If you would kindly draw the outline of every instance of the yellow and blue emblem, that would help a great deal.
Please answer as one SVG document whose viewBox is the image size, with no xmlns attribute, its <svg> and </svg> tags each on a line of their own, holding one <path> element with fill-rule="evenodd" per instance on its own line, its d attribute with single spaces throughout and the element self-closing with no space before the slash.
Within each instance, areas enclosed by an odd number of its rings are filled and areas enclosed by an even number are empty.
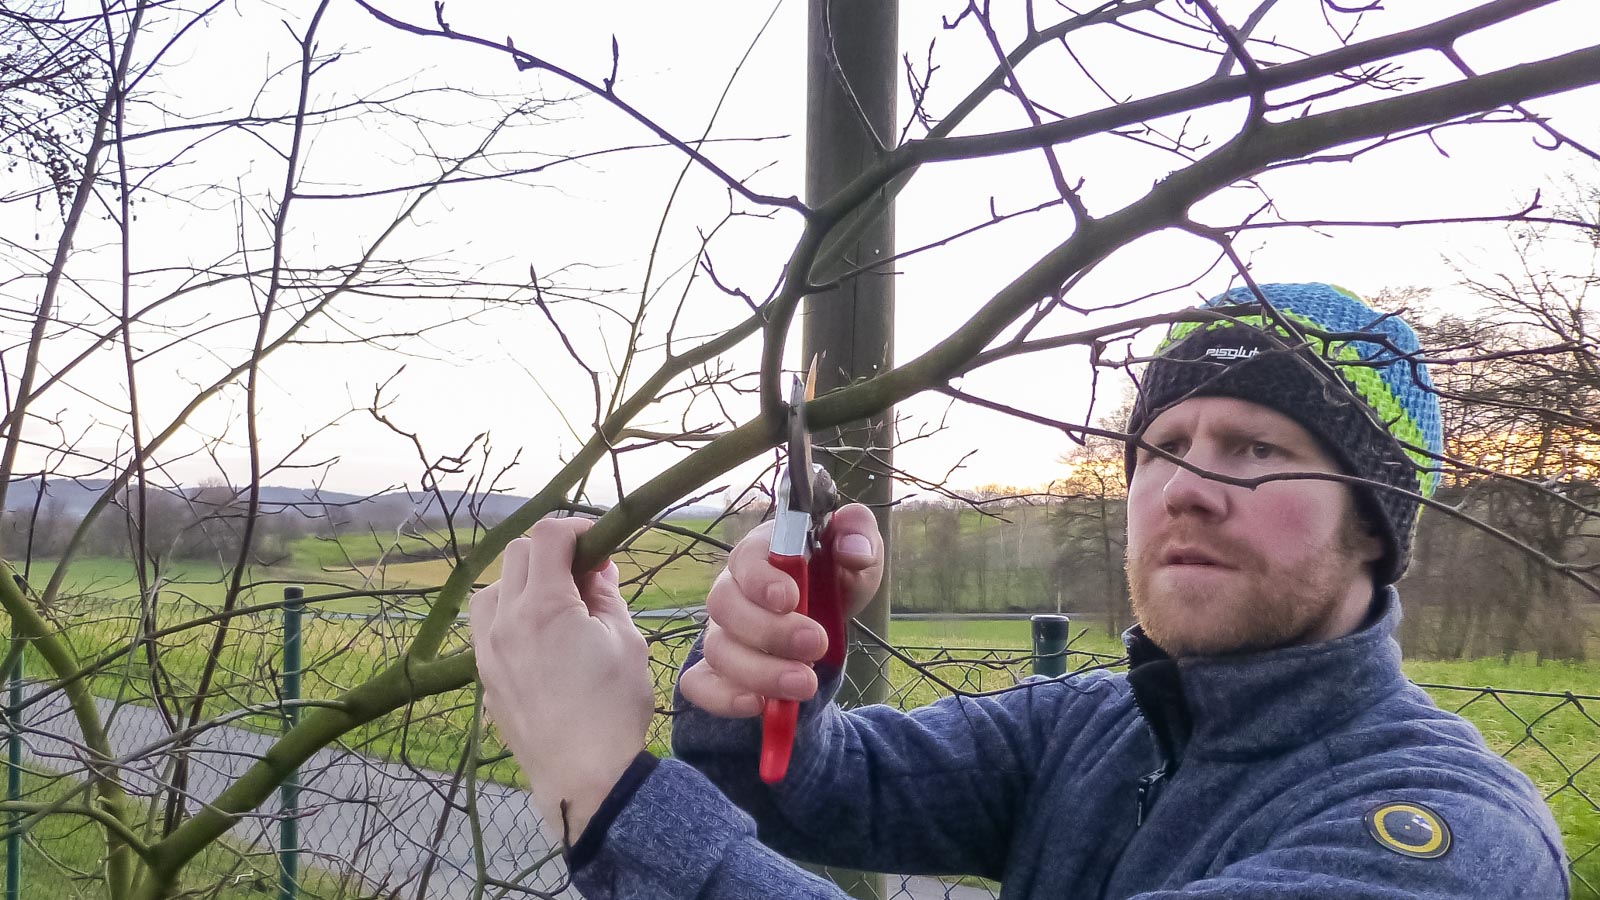
<svg viewBox="0 0 1600 900">
<path fill-rule="evenodd" d="M 1414 858 L 1431 859 L 1443 856 L 1451 847 L 1453 835 L 1442 817 L 1430 808 L 1416 802 L 1390 802 L 1378 806 L 1367 813 L 1365 820 L 1368 831 L 1379 844 L 1397 853 Z"/>
</svg>

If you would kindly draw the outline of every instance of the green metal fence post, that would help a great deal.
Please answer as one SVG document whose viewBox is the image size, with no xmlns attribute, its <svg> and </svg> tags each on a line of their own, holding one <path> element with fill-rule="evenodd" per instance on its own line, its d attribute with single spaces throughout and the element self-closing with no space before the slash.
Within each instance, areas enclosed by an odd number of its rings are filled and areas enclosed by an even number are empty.
<svg viewBox="0 0 1600 900">
<path fill-rule="evenodd" d="M 7 741 L 8 756 L 6 798 L 10 802 L 20 801 L 22 794 L 22 769 L 21 706 L 23 700 L 24 654 L 18 653 L 9 676 L 9 702 L 8 715 L 9 731 Z M 6 844 L 6 900 L 21 900 L 23 835 L 17 829 L 23 815 L 19 812 L 9 817 L 7 824 L 9 833 Z M 13 645 L 22 638 L 14 629 L 12 637 Z"/>
<path fill-rule="evenodd" d="M 1049 677 L 1058 677 L 1067 673 L 1066 654 L 1070 621 L 1068 616 L 1056 614 L 1035 614 L 1031 618 L 1034 665 L 1034 674 Z"/>
<path fill-rule="evenodd" d="M 286 778 L 280 789 L 280 900 L 296 900 L 299 894 L 298 869 L 299 842 L 298 825 L 300 782 L 298 769 Z M 302 639 L 303 587 L 291 586 L 284 589 L 283 680 L 283 699 L 288 702 L 299 701 L 301 691 Z M 290 705 L 284 709 L 286 730 L 298 722 L 298 706 Z"/>
</svg>

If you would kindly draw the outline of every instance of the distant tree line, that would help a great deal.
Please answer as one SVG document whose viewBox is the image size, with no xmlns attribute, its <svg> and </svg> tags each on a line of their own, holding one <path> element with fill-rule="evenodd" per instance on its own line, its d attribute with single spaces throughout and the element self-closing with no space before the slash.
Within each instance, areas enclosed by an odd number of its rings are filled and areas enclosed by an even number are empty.
<svg viewBox="0 0 1600 900">
<path fill-rule="evenodd" d="M 957 614 L 1069 612 L 1114 635 L 1132 624 L 1123 564 L 1126 510 L 1122 496 L 1066 496 L 1011 504 L 945 500 L 903 504 L 895 510 L 895 611 Z M 1422 516 L 1410 571 L 1399 586 L 1405 612 L 1400 639 L 1408 656 L 1428 658 L 1470 658 L 1532 652 L 1540 659 L 1584 660 L 1597 599 L 1537 557 L 1465 520 L 1434 510 Z M 1507 486 L 1445 487 L 1437 499 L 1518 540 L 1535 542 L 1558 561 L 1573 564 L 1600 560 L 1600 528 L 1572 529 L 1577 514 L 1553 515 L 1540 491 Z M 1590 481 L 1581 487 L 1590 506 L 1600 499 L 1600 486 Z"/>
<path fill-rule="evenodd" d="M 242 492 L 219 481 L 184 491 L 152 488 L 142 491 L 135 486 L 120 493 L 114 503 L 129 514 L 101 516 L 91 523 L 78 551 L 86 555 L 130 558 L 141 544 L 150 557 L 189 560 L 215 560 L 236 558 L 240 552 L 246 506 Z M 84 518 L 69 508 L 66 500 L 46 490 L 29 506 L 7 510 L 0 522 L 0 537 L 10 555 L 53 560 L 63 552 Z M 262 563 L 287 556 L 291 542 L 313 532 L 316 523 L 296 513 L 281 511 L 260 515 L 254 530 L 252 553 Z M 142 533 L 133 527 L 134 522 L 144 523 Z"/>
<path fill-rule="evenodd" d="M 1424 340 L 1435 360 L 1434 373 L 1442 401 L 1448 462 L 1437 500 L 1450 509 L 1423 513 L 1413 571 L 1403 584 L 1407 615 L 1401 630 L 1406 649 L 1414 654 L 1450 658 L 1534 652 L 1538 659 L 1585 660 L 1597 595 L 1591 587 L 1600 565 L 1600 347 L 1595 312 L 1585 304 L 1586 291 L 1595 284 L 1594 251 L 1600 248 L 1600 229 L 1589 230 L 1587 239 L 1558 244 L 1539 228 L 1509 232 L 1522 266 L 1508 273 L 1464 278 L 1464 284 L 1484 302 L 1479 311 L 1441 314 L 1423 323 Z M 1577 194 L 1585 204 L 1557 211 L 1593 224 L 1600 213 L 1600 195 L 1592 186 Z M 1588 262 L 1564 270 L 1555 254 L 1562 249 Z M 1396 307 L 1416 301 L 1424 291 L 1399 292 L 1389 298 Z"/>
<path fill-rule="evenodd" d="M 122 514 L 100 516 L 91 523 L 77 551 L 89 556 L 226 562 L 240 557 L 248 508 L 245 490 L 215 479 L 193 488 L 152 486 L 141 491 L 137 483 L 119 493 L 113 502 Z M 431 497 L 417 500 L 401 492 L 340 502 L 263 502 L 251 533 L 250 560 L 259 565 L 278 564 L 292 556 L 294 542 L 312 536 L 332 540 L 355 534 L 375 533 L 391 540 L 400 529 L 421 535 L 446 528 L 446 520 Z M 31 485 L 33 497 L 0 515 L 0 544 L 13 559 L 56 559 L 63 552 L 83 522 L 82 510 L 74 507 L 71 490 Z M 434 558 L 448 554 L 443 541 L 433 547 L 408 544 L 405 556 L 411 559 Z"/>
</svg>

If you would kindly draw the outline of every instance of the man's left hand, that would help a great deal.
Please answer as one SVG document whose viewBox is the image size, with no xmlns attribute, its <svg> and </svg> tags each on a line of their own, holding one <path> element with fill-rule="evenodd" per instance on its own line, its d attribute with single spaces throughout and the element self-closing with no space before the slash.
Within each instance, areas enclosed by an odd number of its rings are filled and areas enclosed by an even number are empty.
<svg viewBox="0 0 1600 900">
<path fill-rule="evenodd" d="M 505 549 L 501 579 L 474 594 L 469 605 L 471 633 L 485 704 L 502 738 L 528 777 L 533 798 L 549 832 L 575 843 L 604 798 L 643 748 L 655 701 L 646 642 L 634 625 L 618 588 L 618 570 L 613 563 L 575 579 L 571 573 L 576 540 L 594 524 L 582 518 L 540 520 L 525 538 L 514 539 Z"/>
</svg>

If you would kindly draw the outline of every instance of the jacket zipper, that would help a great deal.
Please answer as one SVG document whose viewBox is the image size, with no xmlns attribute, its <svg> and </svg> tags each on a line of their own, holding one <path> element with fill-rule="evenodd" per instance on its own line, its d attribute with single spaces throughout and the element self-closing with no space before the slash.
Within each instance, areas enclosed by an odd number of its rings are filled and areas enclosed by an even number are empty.
<svg viewBox="0 0 1600 900">
<path fill-rule="evenodd" d="M 1157 770 L 1139 778 L 1136 796 L 1136 817 L 1135 832 L 1141 827 L 1154 803 L 1159 784 L 1169 776 L 1170 765 L 1164 761 Z M 1107 869 L 1101 883 L 1099 892 L 1096 896 L 1104 898 L 1132 839 L 1131 835 L 1118 852 L 1116 859 Z"/>
<path fill-rule="evenodd" d="M 1141 826 L 1147 817 L 1155 801 L 1159 784 L 1168 777 L 1168 766 L 1164 763 L 1159 769 L 1144 776 L 1139 779 L 1136 797 L 1136 828 Z"/>
</svg>

